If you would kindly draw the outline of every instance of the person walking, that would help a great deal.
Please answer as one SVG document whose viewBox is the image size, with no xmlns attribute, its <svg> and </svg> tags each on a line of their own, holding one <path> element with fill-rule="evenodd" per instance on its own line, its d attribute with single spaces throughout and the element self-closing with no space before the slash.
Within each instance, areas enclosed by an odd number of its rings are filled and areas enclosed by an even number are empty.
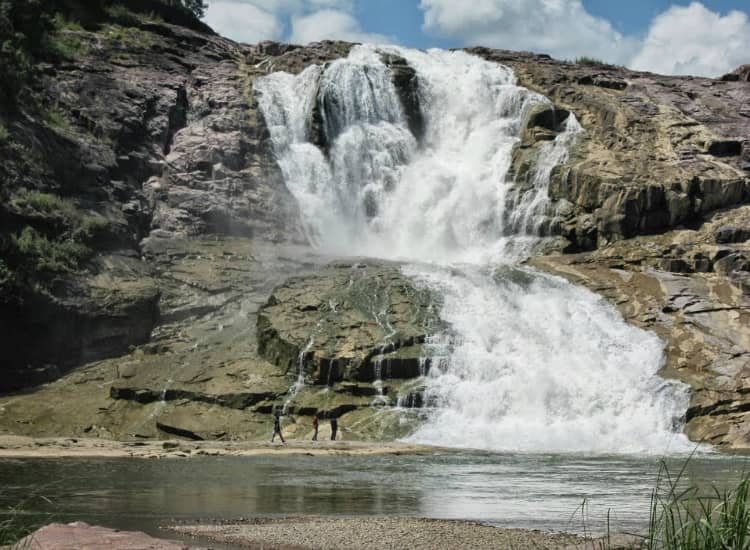
<svg viewBox="0 0 750 550">
<path fill-rule="evenodd" d="M 317 414 L 316 413 L 313 417 L 312 423 L 314 431 L 313 438 L 312 436 L 312 441 L 317 441 L 318 437 L 319 421 Z"/>
<path fill-rule="evenodd" d="M 337 431 L 338 427 L 337 417 L 334 415 L 332 415 L 330 420 L 331 430 L 331 440 L 334 441 L 336 440 Z"/>
<path fill-rule="evenodd" d="M 274 442 L 275 437 L 277 434 L 280 438 L 282 443 L 285 443 L 281 429 L 280 419 L 281 415 L 278 409 L 274 414 L 273 434 L 272 435 L 271 442 Z"/>
</svg>

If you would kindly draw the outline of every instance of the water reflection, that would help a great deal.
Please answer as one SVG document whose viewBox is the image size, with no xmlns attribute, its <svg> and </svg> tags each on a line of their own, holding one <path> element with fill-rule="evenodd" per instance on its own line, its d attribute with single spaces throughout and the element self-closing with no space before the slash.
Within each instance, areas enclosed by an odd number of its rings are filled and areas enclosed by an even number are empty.
<svg viewBox="0 0 750 550">
<path fill-rule="evenodd" d="M 649 498 L 659 469 L 659 460 L 649 457 L 589 457 L 570 455 L 504 455 L 473 453 L 460 453 L 425 456 L 374 457 L 300 457 L 206 458 L 186 460 L 138 460 L 116 459 L 78 460 L 0 460 L 0 508 L 27 501 L 30 494 L 43 494 L 49 501 L 32 498 L 26 508 L 33 514 L 51 513 L 63 522 L 76 519 L 123 528 L 139 528 L 153 533 L 154 527 L 174 519 L 227 518 L 285 515 L 388 515 L 479 520 L 503 526 L 580 531 L 585 527 L 580 505 L 586 502 L 586 529 L 602 529 L 609 509 L 614 529 L 632 531 L 641 530 L 647 518 Z M 722 487 L 736 482 L 747 468 L 745 458 L 717 457 L 695 457 L 686 468 L 683 483 L 697 485 L 707 494 L 713 482 Z M 669 462 L 673 473 L 679 470 L 682 458 Z"/>
</svg>

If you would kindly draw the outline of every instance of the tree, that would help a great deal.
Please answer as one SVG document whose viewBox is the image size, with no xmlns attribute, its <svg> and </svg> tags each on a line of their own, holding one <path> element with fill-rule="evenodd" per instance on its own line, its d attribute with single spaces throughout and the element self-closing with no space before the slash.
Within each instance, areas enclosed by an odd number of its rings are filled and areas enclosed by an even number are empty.
<svg viewBox="0 0 750 550">
<path fill-rule="evenodd" d="M 204 0 L 181 0 L 183 6 L 195 14 L 196 17 L 201 18 L 204 16 L 207 6 Z"/>
</svg>

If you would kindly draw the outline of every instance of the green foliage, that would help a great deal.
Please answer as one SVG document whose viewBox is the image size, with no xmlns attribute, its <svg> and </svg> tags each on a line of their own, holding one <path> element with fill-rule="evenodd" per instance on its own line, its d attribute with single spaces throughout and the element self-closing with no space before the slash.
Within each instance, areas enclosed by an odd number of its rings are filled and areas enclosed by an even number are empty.
<svg viewBox="0 0 750 550">
<path fill-rule="evenodd" d="M 107 221 L 102 217 L 95 214 L 87 214 L 78 209 L 71 201 L 52 194 L 32 191 L 18 194 L 12 201 L 13 208 L 27 219 L 41 223 L 53 229 L 56 233 L 60 233 L 63 238 L 70 238 L 76 241 L 87 241 L 94 237 L 96 233 L 106 227 Z"/>
<path fill-rule="evenodd" d="M 729 550 L 750 548 L 750 510 L 748 506 L 748 495 L 750 491 L 750 474 L 746 475 L 734 489 L 720 491 L 714 487 L 712 495 L 700 496 L 696 487 L 679 490 L 679 481 L 685 469 L 685 465 L 676 478 L 673 480 L 666 465 L 662 465 L 657 486 L 652 492 L 649 531 L 644 541 L 643 547 L 648 550 Z"/>
<path fill-rule="evenodd" d="M 53 18 L 53 23 L 55 31 L 66 31 L 84 32 L 84 29 L 78 21 L 68 18 L 60 13 L 56 13 Z"/>
<path fill-rule="evenodd" d="M 575 61 L 576 64 L 589 65 L 608 65 L 603 60 L 596 58 L 585 56 L 581 56 L 583 57 L 578 57 Z"/>
<path fill-rule="evenodd" d="M 123 22 L 137 22 L 137 16 L 132 12 L 124 5 L 116 3 L 104 9 L 111 19 L 117 20 Z"/>
<path fill-rule="evenodd" d="M 16 543 L 35 530 L 38 526 L 26 523 L 21 513 L 12 508 L 5 519 L 0 520 L 0 546 L 11 545 L 13 549 L 23 550 L 31 545 L 18 546 Z"/>
<path fill-rule="evenodd" d="M 60 14 L 56 14 L 53 19 L 55 32 L 50 33 L 48 37 L 49 46 L 52 52 L 65 59 L 73 60 L 83 55 L 88 51 L 88 47 L 85 42 L 81 39 L 80 33 L 85 32 L 79 22 L 68 19 Z"/>
<path fill-rule="evenodd" d="M 0 509 L 0 547 L 4 548 L 8 545 L 14 550 L 23 550 L 36 546 L 30 541 L 24 541 L 19 544 L 19 541 L 45 524 L 55 519 L 51 514 L 31 515 L 26 512 L 32 501 L 41 500 L 49 504 L 52 504 L 49 499 L 41 495 L 32 494 L 27 496 L 24 500 L 14 506 Z"/>
<path fill-rule="evenodd" d="M 74 271 L 94 253 L 89 245 L 92 239 L 106 227 L 107 221 L 99 215 L 86 213 L 77 208 L 73 202 L 52 194 L 36 192 L 25 192 L 19 194 L 10 201 L 11 211 L 17 216 L 25 220 L 26 224 L 19 232 L 6 235 L 0 243 L 0 255 L 3 259 L 3 264 L 0 268 L 0 287 L 37 280 L 56 273 Z"/>
<path fill-rule="evenodd" d="M 129 9 L 125 4 L 114 3 L 104 9 L 106 13 L 112 22 L 125 26 L 136 26 L 143 22 L 156 23 L 163 23 L 164 19 L 160 15 L 153 11 L 146 13 L 135 13 Z"/>
<path fill-rule="evenodd" d="M 9 131 L 5 125 L 1 120 L 0 123 L 0 145 L 8 141 L 10 135 Z"/>
<path fill-rule="evenodd" d="M 191 12 L 198 18 L 202 18 L 205 14 L 205 10 L 207 6 L 204 0 L 161 0 L 167 4 L 176 6 L 181 7 Z"/>
<path fill-rule="evenodd" d="M 46 112 L 47 122 L 52 126 L 59 129 L 67 131 L 71 129 L 70 123 L 62 111 L 55 107 Z"/>
<path fill-rule="evenodd" d="M 207 4 L 202 0 L 183 0 L 183 4 L 185 7 L 196 15 L 196 17 L 201 18 L 205 15 L 205 9 L 207 8 Z"/>
<path fill-rule="evenodd" d="M 61 272 L 75 270 L 82 261 L 89 257 L 91 250 L 83 244 L 72 239 L 68 240 L 53 240 L 42 234 L 30 226 L 26 226 L 18 236 L 11 235 L 11 245 L 15 250 L 13 251 L 24 260 L 23 269 L 35 272 Z"/>
<path fill-rule="evenodd" d="M 41 53 L 46 48 L 46 38 L 52 27 L 52 23 L 50 6 L 56 2 L 49 0 L 0 0 L 0 106 L 5 110 L 13 109 L 18 94 L 25 83 L 30 77 L 33 58 Z"/>
<path fill-rule="evenodd" d="M 116 40 L 122 45 L 131 48 L 149 48 L 155 45 L 158 41 L 154 34 L 135 27 L 126 27 L 115 24 L 110 25 L 105 25 L 100 32 L 103 36 L 110 40 Z"/>
</svg>

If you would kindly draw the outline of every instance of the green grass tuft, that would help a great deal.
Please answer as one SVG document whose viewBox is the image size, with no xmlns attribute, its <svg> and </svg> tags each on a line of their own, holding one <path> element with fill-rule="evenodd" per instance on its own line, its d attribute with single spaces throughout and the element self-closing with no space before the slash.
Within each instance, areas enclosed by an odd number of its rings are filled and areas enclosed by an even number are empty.
<svg viewBox="0 0 750 550">
<path fill-rule="evenodd" d="M 700 495 L 696 487 L 679 490 L 678 485 L 685 468 L 673 479 L 666 465 L 663 463 L 656 488 L 652 491 L 649 527 L 648 533 L 644 540 L 643 548 L 650 550 L 729 550 L 750 548 L 750 510 L 748 506 L 748 495 L 750 491 L 750 474 L 746 475 L 735 488 L 722 491 L 714 488 L 711 495 Z"/>
<path fill-rule="evenodd" d="M 53 194 L 34 191 L 26 191 L 17 194 L 9 203 L 10 211 L 26 222 L 17 232 L 4 236 L 0 245 L 0 253 L 5 261 L 0 268 L 0 286 L 6 287 L 13 284 L 44 278 L 55 273 L 75 271 L 95 253 L 91 247 L 92 240 L 107 228 L 107 220 L 100 215 L 81 210 L 71 201 Z"/>
<path fill-rule="evenodd" d="M 115 24 L 104 25 L 99 32 L 104 38 L 118 42 L 123 46 L 130 48 L 139 48 L 148 49 L 159 43 L 158 38 L 153 33 L 134 27 L 128 27 Z"/>
<path fill-rule="evenodd" d="M 586 56 L 581 56 L 583 57 L 578 57 L 575 61 L 576 64 L 587 65 L 609 65 L 600 59 Z"/>
<path fill-rule="evenodd" d="M 88 46 L 81 36 L 86 31 L 77 21 L 68 19 L 57 13 L 53 19 L 53 32 L 48 36 L 49 45 L 52 51 L 62 58 L 70 60 L 74 60 L 88 52 Z"/>
</svg>

